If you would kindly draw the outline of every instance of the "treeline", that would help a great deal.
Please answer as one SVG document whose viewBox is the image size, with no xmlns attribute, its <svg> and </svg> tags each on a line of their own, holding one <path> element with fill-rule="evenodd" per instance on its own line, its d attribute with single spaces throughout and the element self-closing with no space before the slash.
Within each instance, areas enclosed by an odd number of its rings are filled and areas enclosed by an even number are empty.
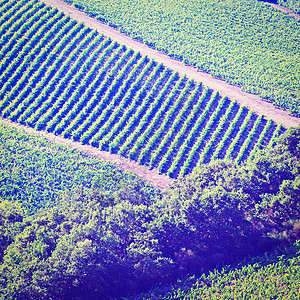
<svg viewBox="0 0 300 300">
<path fill-rule="evenodd" d="M 198 274 L 219 265 L 233 262 L 238 258 L 263 253 L 281 242 L 294 240 L 300 237 L 299 225 L 300 215 L 300 127 L 290 129 L 282 135 L 274 148 L 263 151 L 250 162 L 239 166 L 229 160 L 219 161 L 198 167 L 190 176 L 179 179 L 169 191 L 156 196 L 155 200 L 137 183 L 114 192 L 82 188 L 65 196 L 58 205 L 27 217 L 18 203 L 2 201 L 0 213 L 2 248 L 0 272 L 1 298 L 6 299 L 22 299 L 27 298 L 50 299 L 104 299 L 132 295 L 149 287 L 158 282 L 166 283 L 188 273 Z"/>
</svg>

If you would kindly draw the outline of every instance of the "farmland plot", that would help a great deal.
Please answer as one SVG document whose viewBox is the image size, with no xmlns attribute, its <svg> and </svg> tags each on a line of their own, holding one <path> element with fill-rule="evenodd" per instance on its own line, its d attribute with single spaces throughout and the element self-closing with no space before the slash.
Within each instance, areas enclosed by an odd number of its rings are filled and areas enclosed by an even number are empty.
<svg viewBox="0 0 300 300">
<path fill-rule="evenodd" d="M 139 54 L 80 24 L 54 9 L 34 0 L 28 2 L 11 0 L 0 2 L 0 36 L 0 114 L 5 118 L 30 126 L 39 130 L 44 130 L 130 158 L 175 178 L 190 173 L 196 166 L 216 159 L 227 158 L 240 162 L 253 157 L 256 151 L 267 146 L 283 131 L 282 126 L 257 115 L 225 97 L 220 97 L 218 93 L 182 76 L 145 56 Z"/>
</svg>

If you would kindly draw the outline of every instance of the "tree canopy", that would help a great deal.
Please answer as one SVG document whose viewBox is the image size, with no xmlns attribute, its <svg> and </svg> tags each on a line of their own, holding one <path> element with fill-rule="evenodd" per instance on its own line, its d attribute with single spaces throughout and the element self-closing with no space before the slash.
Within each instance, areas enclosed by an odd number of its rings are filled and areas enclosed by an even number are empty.
<svg viewBox="0 0 300 300">
<path fill-rule="evenodd" d="M 228 161 L 217 161 L 200 167 L 190 175 L 178 180 L 169 191 L 157 195 L 154 200 L 138 181 L 117 191 L 105 191 L 95 187 L 90 189 L 82 187 L 65 195 L 57 205 L 39 212 L 28 217 L 19 204 L 2 200 L 0 207 L 1 260 L 0 271 L 0 294 L 3 299 L 22 299 L 26 298 L 105 299 L 112 297 L 128 296 L 148 288 L 155 283 L 175 280 L 180 275 L 190 273 L 197 274 L 223 264 L 230 263 L 239 258 L 264 252 L 280 242 L 291 241 L 300 237 L 299 215 L 300 163 L 299 159 L 300 137 L 300 127 L 289 129 L 279 140 L 274 148 L 262 151 L 253 160 L 241 165 Z"/>
</svg>

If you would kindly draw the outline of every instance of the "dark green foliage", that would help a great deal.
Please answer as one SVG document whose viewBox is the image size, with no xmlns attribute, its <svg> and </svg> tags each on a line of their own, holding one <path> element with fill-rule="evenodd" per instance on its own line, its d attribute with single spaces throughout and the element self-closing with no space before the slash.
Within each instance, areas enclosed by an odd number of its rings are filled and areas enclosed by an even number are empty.
<svg viewBox="0 0 300 300">
<path fill-rule="evenodd" d="M 300 127 L 295 128 L 291 128 L 278 140 L 278 144 L 274 149 L 264 152 L 255 159 L 253 165 L 250 164 L 249 171 L 249 176 L 250 182 L 248 186 L 245 190 L 252 199 L 252 205 L 251 210 L 254 216 L 254 220 L 260 220 L 261 224 L 269 231 L 271 227 L 276 231 L 290 231 L 300 219 L 300 181 L 299 183 L 300 175 L 299 151 L 300 147 Z"/>
<path fill-rule="evenodd" d="M 0 261 L 2 261 L 4 251 L 13 241 L 15 237 L 22 229 L 23 224 L 23 220 L 25 213 L 23 209 L 19 203 L 12 203 L 9 201 L 0 199 Z"/>
<path fill-rule="evenodd" d="M 136 186 L 129 190 L 124 190 L 123 194 L 97 191 L 91 192 L 80 190 L 71 197 L 66 197 L 56 207 L 30 217 L 26 221 L 23 231 L 15 236 L 15 242 L 8 247 L 2 264 L 0 268 L 1 296 L 6 299 L 15 299 L 34 298 L 45 299 L 52 298 L 75 299 L 104 299 L 139 289 L 139 285 L 145 281 L 153 282 L 153 277 L 156 279 L 164 273 L 164 269 L 171 263 L 164 258 L 160 258 L 159 250 L 153 251 L 155 247 L 140 249 L 138 245 L 138 240 L 144 240 L 149 220 L 153 218 L 153 214 L 145 204 L 133 205 L 127 196 L 135 194 Z M 156 243 L 149 240 L 151 245 Z M 145 202 L 149 201 L 145 196 Z"/>
<path fill-rule="evenodd" d="M 155 283 L 165 283 L 190 273 L 198 274 L 249 255 L 262 253 L 271 248 L 279 241 L 293 240 L 299 238 L 299 177 L 300 167 L 298 155 L 294 147 L 300 140 L 300 127 L 288 130 L 279 140 L 276 147 L 259 154 L 252 161 L 240 166 L 228 161 L 219 161 L 200 167 L 192 174 L 180 180 L 167 192 L 152 199 L 142 184 L 137 182 L 114 192 L 107 191 L 80 189 L 65 196 L 57 206 L 23 219 L 20 209 L 16 206 L 10 208 L 6 201 L 3 216 L 12 215 L 17 222 L 13 225 L 7 221 L 2 222 L 12 229 L 1 229 L 1 238 L 4 242 L 4 255 L 0 270 L 1 297 L 7 299 L 37 298 L 42 299 L 54 298 L 73 299 L 102 299 L 130 295 L 148 288 Z M 275 267 L 262 269 L 263 274 L 269 272 L 274 276 L 279 268 Z M 290 272 L 285 268 L 279 264 L 280 270 Z M 246 271 L 246 275 L 253 269 L 251 265 Z M 293 266 L 298 266 L 298 262 L 294 259 Z"/>
<path fill-rule="evenodd" d="M 225 190 L 227 194 L 234 194 L 233 198 L 237 200 L 238 206 L 246 215 L 248 220 L 258 229 L 267 232 L 276 234 L 276 231 L 290 230 L 292 225 L 290 222 L 294 224 L 300 219 L 299 194 L 299 182 L 300 170 L 299 153 L 300 127 L 295 128 L 291 128 L 283 135 L 278 140 L 278 146 L 264 150 L 251 161 L 239 166 L 231 162 L 221 161 L 217 162 L 201 167 L 191 175 L 184 179 L 179 184 L 180 196 L 185 195 L 190 195 L 204 191 L 209 191 L 211 194 L 214 189 Z"/>
<path fill-rule="evenodd" d="M 141 294 L 135 297 L 136 300 L 147 299 L 159 299 L 163 300 L 180 299 L 250 299 L 254 298 L 259 299 L 298 299 L 299 295 L 300 271 L 300 240 L 294 244 L 291 244 L 286 247 L 279 247 L 273 252 L 267 253 L 262 257 L 249 258 L 236 265 L 228 266 L 220 270 L 216 269 L 197 278 L 193 277 L 189 277 L 184 280 L 178 280 L 178 283 L 171 286 L 159 286 L 146 294 Z"/>
</svg>

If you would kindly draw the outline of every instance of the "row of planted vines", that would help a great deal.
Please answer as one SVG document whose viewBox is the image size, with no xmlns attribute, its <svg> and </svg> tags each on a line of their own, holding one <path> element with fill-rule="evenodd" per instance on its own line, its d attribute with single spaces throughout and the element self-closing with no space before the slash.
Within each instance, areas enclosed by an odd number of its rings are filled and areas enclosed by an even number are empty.
<svg viewBox="0 0 300 300">
<path fill-rule="evenodd" d="M 274 138 L 280 134 L 283 129 L 272 122 L 225 97 L 221 98 L 218 93 L 177 74 L 152 60 L 116 43 L 40 2 L 16 0 L 0 1 L 0 113 L 5 118 L 87 144 L 124 156 L 174 177 L 190 173 L 196 166 L 216 159 L 231 158 L 240 162 L 252 157 L 256 151 L 274 142 Z"/>
<path fill-rule="evenodd" d="M 103 191 L 115 191 L 139 181 L 136 175 L 127 173 L 121 171 L 111 163 L 103 161 L 82 152 L 59 145 L 39 135 L 31 134 L 22 131 L 10 125 L 0 122 L 0 199 L 22 203 L 29 213 L 33 213 L 39 209 L 49 207 L 55 205 L 65 191 L 70 191 L 74 192 L 78 187 L 93 188 L 101 187 Z M 144 187 L 151 195 L 154 194 L 153 190 L 150 186 L 145 184 Z"/>
<path fill-rule="evenodd" d="M 288 14 L 269 5 L 268 1 L 238 0 L 151 0 L 120 0 L 116 1 L 104 0 L 64 0 L 95 18 L 104 22 L 116 28 L 120 31 L 166 54 L 209 74 L 223 79 L 229 83 L 242 87 L 244 91 L 256 94 L 278 106 L 288 110 L 296 116 L 300 117 L 300 71 L 299 67 L 300 55 L 300 25 L 299 20 Z M 300 0 L 277 0 L 283 5 L 299 13 L 300 9 Z"/>
</svg>

